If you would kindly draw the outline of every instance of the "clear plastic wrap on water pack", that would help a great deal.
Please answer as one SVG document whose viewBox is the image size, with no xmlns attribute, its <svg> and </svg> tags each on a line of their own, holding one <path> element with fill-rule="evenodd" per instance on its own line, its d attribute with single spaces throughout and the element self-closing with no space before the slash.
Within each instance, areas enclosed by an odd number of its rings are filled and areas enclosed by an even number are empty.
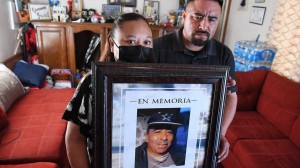
<svg viewBox="0 0 300 168">
<path fill-rule="evenodd" d="M 255 69 L 271 69 L 271 66 L 273 61 L 275 57 L 276 49 L 273 47 L 263 42 L 251 41 L 239 41 L 235 43 L 234 54 L 236 71 L 249 71 Z"/>
</svg>

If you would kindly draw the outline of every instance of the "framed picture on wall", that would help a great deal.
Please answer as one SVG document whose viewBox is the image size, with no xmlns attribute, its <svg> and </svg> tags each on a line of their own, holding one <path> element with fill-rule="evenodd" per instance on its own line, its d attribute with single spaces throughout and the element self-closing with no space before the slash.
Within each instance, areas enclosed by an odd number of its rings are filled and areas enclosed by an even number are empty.
<svg viewBox="0 0 300 168">
<path fill-rule="evenodd" d="M 137 0 L 108 0 L 108 4 L 111 5 L 118 5 L 132 7 L 136 7 L 136 4 Z"/>
<path fill-rule="evenodd" d="M 170 145 L 163 145 L 161 153 L 172 152 L 177 153 L 179 157 L 173 159 L 175 165 L 185 167 L 201 167 L 212 168 L 216 167 L 218 146 L 220 135 L 221 122 L 224 109 L 224 101 L 226 93 L 226 81 L 229 68 L 225 66 L 200 66 L 149 64 L 127 63 L 118 64 L 114 63 L 98 63 L 93 64 L 93 78 L 94 84 L 93 91 L 94 103 L 93 112 L 94 122 L 91 126 L 95 136 L 93 141 L 95 148 L 93 159 L 92 167 L 111 168 L 109 167 L 120 168 L 146 167 L 142 161 L 148 158 L 139 158 L 145 156 L 139 153 L 139 149 L 146 147 L 150 142 L 151 137 L 150 132 L 161 129 L 167 129 L 170 136 L 168 143 Z"/>
<path fill-rule="evenodd" d="M 158 19 L 159 9 L 159 1 L 157 1 L 145 0 L 144 3 L 143 11 L 143 15 L 147 18 L 153 18 L 151 19 L 156 20 Z"/>
<path fill-rule="evenodd" d="M 254 6 L 253 6 L 251 10 L 250 17 L 250 18 L 249 22 L 252 23 L 262 25 L 263 23 L 266 10 L 266 7 Z"/>
<path fill-rule="evenodd" d="M 103 16 L 108 17 L 115 18 L 119 16 L 122 10 L 120 9 L 122 9 L 120 5 L 109 5 L 103 4 L 102 7 Z"/>
<path fill-rule="evenodd" d="M 30 21 L 37 21 L 50 20 L 52 19 L 51 14 L 50 8 L 49 4 L 38 4 L 30 3 L 28 4 L 30 19 Z"/>
</svg>

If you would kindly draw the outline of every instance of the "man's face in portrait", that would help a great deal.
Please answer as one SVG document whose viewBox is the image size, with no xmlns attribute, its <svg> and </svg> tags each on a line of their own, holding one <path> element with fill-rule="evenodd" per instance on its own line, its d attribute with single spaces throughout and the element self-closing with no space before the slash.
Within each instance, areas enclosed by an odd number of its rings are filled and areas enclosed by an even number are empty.
<svg viewBox="0 0 300 168">
<path fill-rule="evenodd" d="M 172 130 L 173 129 L 165 128 L 149 128 L 147 133 L 145 136 L 145 140 L 148 144 L 147 150 L 150 155 L 155 156 L 159 156 L 163 155 L 167 153 L 169 148 L 172 144 L 172 142 L 174 138 L 174 134 Z"/>
</svg>

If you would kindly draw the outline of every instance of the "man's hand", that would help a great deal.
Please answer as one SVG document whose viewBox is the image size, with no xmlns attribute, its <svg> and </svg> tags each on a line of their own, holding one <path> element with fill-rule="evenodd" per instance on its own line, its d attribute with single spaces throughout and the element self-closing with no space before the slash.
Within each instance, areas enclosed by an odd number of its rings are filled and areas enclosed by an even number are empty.
<svg viewBox="0 0 300 168">
<path fill-rule="evenodd" d="M 236 81 L 234 79 L 233 80 L 231 76 L 228 76 L 227 81 L 227 87 L 231 87 L 236 85 Z"/>
<path fill-rule="evenodd" d="M 230 145 L 226 139 L 223 135 L 221 135 L 220 140 L 220 145 L 218 153 L 218 163 L 219 163 L 223 160 L 228 156 L 229 150 Z"/>
<path fill-rule="evenodd" d="M 232 79 L 232 77 L 230 76 L 228 76 L 227 81 L 227 88 L 230 87 L 237 85 L 236 84 L 236 80 Z M 227 93 L 231 93 L 230 89 L 229 91 L 228 89 Z"/>
</svg>

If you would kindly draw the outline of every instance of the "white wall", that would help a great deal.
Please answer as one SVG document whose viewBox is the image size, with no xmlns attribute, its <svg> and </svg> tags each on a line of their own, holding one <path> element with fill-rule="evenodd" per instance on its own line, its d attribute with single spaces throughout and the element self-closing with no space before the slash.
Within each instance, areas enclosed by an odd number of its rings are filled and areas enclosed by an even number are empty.
<svg viewBox="0 0 300 168">
<path fill-rule="evenodd" d="M 12 29 L 11 22 L 10 9 L 11 11 L 9 4 L 9 0 L 0 0 L 1 5 L 0 6 L 0 38 L 1 36 L 0 43 L 0 62 L 2 62 L 13 55 L 14 55 L 14 52 L 17 45 L 17 40 L 18 28 L 20 27 L 15 27 L 15 29 Z M 14 26 L 18 26 L 16 25 L 14 24 Z M 12 13 L 15 14 L 15 12 Z"/>
<path fill-rule="evenodd" d="M 276 4 L 277 0 L 268 0 L 264 3 L 255 3 L 255 0 L 247 0 L 247 8 L 242 9 L 239 7 L 240 1 L 241 0 L 232 0 L 231 2 L 231 6 L 230 13 L 225 36 L 225 40 L 224 42 L 229 48 L 233 50 L 234 48 L 235 43 L 240 40 L 255 40 L 257 37 L 259 33 L 260 35 L 259 41 L 265 41 L 267 37 L 266 37 L 268 30 L 269 32 L 269 27 L 271 23 L 271 20 L 275 11 Z M 259 6 L 266 7 L 266 11 L 263 23 L 263 25 L 259 25 L 251 23 L 249 23 L 250 14 L 252 6 Z"/>
</svg>

